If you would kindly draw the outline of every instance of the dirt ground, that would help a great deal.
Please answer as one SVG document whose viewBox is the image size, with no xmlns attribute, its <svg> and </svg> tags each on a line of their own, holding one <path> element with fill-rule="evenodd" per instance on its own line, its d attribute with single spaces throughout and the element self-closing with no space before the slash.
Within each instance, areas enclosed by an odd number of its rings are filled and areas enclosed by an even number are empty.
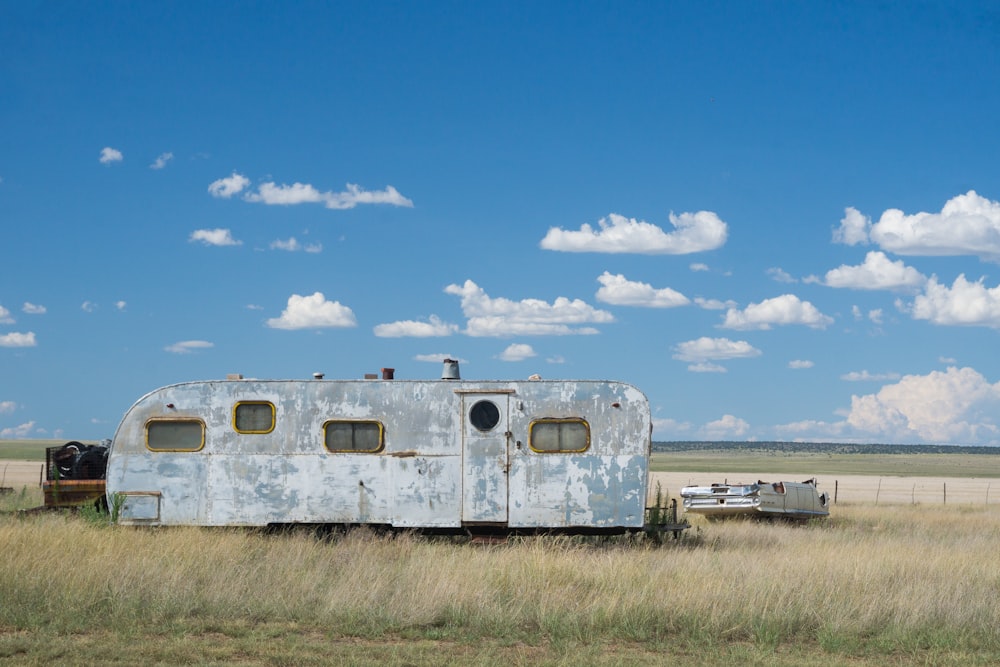
<svg viewBox="0 0 1000 667">
<path fill-rule="evenodd" d="M 1000 505 L 1000 479 L 982 478 L 869 476 L 862 475 L 839 475 L 827 477 L 818 476 L 819 492 L 827 492 L 840 503 L 927 504 Z M 728 482 L 781 481 L 803 481 L 807 476 L 783 475 L 776 477 L 768 473 L 713 473 L 679 472 L 675 473 L 653 473 L 650 488 L 651 494 L 655 492 L 657 481 L 671 497 L 677 498 L 682 486 Z M 0 487 L 20 488 L 24 486 L 38 486 L 42 478 L 43 462 L 0 460 Z"/>
</svg>

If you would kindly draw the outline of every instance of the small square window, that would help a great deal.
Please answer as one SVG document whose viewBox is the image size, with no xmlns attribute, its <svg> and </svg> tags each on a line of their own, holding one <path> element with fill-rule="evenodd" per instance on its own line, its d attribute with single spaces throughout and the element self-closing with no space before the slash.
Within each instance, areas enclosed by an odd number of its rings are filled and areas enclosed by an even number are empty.
<svg viewBox="0 0 1000 667">
<path fill-rule="evenodd" d="M 383 449 L 383 428 L 381 423 L 376 421 L 360 421 L 330 420 L 324 426 L 324 443 L 327 449 L 332 452 L 375 453 Z"/>
<path fill-rule="evenodd" d="M 236 404 L 234 408 L 234 428 L 238 433 L 261 434 L 270 433 L 275 428 L 275 408 L 272 403 L 260 401 L 258 402 L 241 402 Z"/>
<path fill-rule="evenodd" d="M 579 453 L 587 450 L 590 445 L 590 437 L 589 424 L 583 419 L 542 419 L 531 423 L 529 431 L 529 442 L 531 450 L 542 453 Z"/>
<path fill-rule="evenodd" d="M 182 420 L 174 419 L 156 420 L 146 422 L 146 447 L 152 451 L 198 451 L 205 445 L 205 425 L 201 420 L 189 419 Z"/>
</svg>

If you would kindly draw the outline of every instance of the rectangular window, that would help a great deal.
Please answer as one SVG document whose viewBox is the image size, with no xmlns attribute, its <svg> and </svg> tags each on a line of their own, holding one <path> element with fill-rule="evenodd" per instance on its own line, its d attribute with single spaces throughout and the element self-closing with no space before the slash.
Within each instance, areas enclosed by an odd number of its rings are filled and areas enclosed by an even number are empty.
<svg viewBox="0 0 1000 667">
<path fill-rule="evenodd" d="M 360 421 L 332 420 L 325 423 L 324 428 L 324 443 L 327 449 L 332 452 L 377 453 L 383 448 L 383 427 L 381 423 L 376 421 Z"/>
<path fill-rule="evenodd" d="M 542 419 L 531 422 L 529 429 L 529 445 L 532 450 L 541 453 L 579 453 L 587 450 L 590 445 L 590 435 L 589 424 L 583 419 L 571 418 L 569 419 Z"/>
<path fill-rule="evenodd" d="M 205 441 L 205 424 L 201 420 L 193 419 L 155 419 L 146 422 L 146 447 L 152 451 L 197 451 L 203 448 Z"/>
<path fill-rule="evenodd" d="M 272 403 L 264 401 L 248 401 L 237 403 L 234 408 L 234 416 L 233 420 L 234 428 L 238 433 L 257 434 L 263 434 L 270 433 L 275 428 L 275 408 Z"/>
</svg>

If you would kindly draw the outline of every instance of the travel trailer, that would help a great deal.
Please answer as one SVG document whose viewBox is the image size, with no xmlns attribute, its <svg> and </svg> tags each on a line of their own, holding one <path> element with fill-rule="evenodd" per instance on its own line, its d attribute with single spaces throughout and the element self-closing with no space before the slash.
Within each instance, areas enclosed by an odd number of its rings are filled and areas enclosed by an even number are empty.
<svg viewBox="0 0 1000 667">
<path fill-rule="evenodd" d="M 268 526 L 278 524 L 361 524 L 471 533 L 550 531 L 589 533 L 620 533 L 644 529 L 651 436 L 650 408 L 645 394 L 629 384 L 611 381 L 567 380 L 479 381 L 461 379 L 455 360 L 445 360 L 441 380 L 398 380 L 390 368 L 361 380 L 328 380 L 318 373 L 312 380 L 257 380 L 235 375 L 227 379 L 179 383 L 157 389 L 140 398 L 125 414 L 111 443 L 106 474 L 107 502 L 117 522 L 132 525 Z"/>
</svg>

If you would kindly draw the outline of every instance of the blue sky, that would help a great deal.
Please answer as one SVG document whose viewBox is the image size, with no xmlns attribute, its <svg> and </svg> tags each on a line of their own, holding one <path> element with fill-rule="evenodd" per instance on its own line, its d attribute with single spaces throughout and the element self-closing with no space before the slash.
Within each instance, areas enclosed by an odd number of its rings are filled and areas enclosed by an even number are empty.
<svg viewBox="0 0 1000 667">
<path fill-rule="evenodd" d="M 446 355 L 459 359 L 465 379 L 568 378 L 618 379 L 635 384 L 651 398 L 656 438 L 1000 444 L 1000 141 L 1000 11 L 994 3 L 655 2 L 515 3 L 100 3 L 6 2 L 0 13 L 0 438 L 111 438 L 122 415 L 142 394 L 168 383 L 238 374 L 262 378 L 356 378 L 393 366 L 399 379 L 436 379 Z"/>
</svg>

